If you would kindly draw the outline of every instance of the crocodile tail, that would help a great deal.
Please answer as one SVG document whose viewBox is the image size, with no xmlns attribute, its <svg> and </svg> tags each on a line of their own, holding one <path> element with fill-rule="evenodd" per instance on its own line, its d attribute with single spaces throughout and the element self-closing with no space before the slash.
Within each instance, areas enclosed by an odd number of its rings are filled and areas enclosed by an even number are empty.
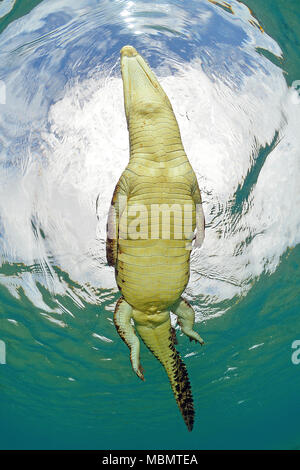
<svg viewBox="0 0 300 470">
<path fill-rule="evenodd" d="M 161 363 L 164 367 L 168 375 L 173 392 L 180 411 L 189 431 L 193 430 L 194 416 L 194 409 L 191 388 L 186 367 L 174 345 L 174 334 L 171 327 L 170 318 L 169 320 L 152 328 L 140 325 L 135 325 L 138 332 L 143 341 L 150 350 Z"/>
</svg>

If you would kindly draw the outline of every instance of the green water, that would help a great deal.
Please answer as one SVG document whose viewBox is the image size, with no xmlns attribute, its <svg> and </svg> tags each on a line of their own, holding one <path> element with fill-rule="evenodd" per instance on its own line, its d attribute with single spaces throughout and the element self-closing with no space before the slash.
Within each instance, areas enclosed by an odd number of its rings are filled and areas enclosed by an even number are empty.
<svg viewBox="0 0 300 470">
<path fill-rule="evenodd" d="M 102 43 L 96 46 L 101 32 L 108 42 L 119 36 L 118 28 L 105 24 L 103 11 L 114 16 L 115 3 L 87 1 L 73 21 L 71 9 L 48 17 L 50 32 L 31 32 L 30 28 L 10 47 L 7 39 L 16 21 L 20 30 L 26 27 L 38 7 L 48 7 L 49 2 L 18 1 L 0 21 L 0 44 L 4 43 L 2 53 L 12 77 L 20 77 L 19 87 L 13 99 L 8 85 L 8 98 L 18 110 L 18 124 L 11 127 L 9 113 L 1 122 L 1 184 L 8 188 L 1 192 L 7 212 L 0 215 L 15 222 L 15 239 L 11 231 L 9 245 L 0 219 L 1 238 L 0 299 L 0 339 L 6 344 L 6 364 L 0 364 L 0 449 L 298 449 L 300 445 L 299 419 L 300 415 L 300 366 L 292 362 L 292 342 L 300 339 L 299 300 L 300 270 L 299 224 L 293 224 L 287 243 L 276 233 L 258 256 L 266 262 L 262 269 L 255 268 L 249 277 L 243 274 L 244 267 L 233 268 L 226 280 L 216 269 L 209 272 L 194 258 L 193 270 L 205 279 L 218 280 L 219 284 L 208 284 L 206 293 L 190 291 L 193 303 L 205 312 L 196 322 L 196 328 L 205 340 L 206 346 L 198 349 L 177 331 L 179 349 L 189 372 L 196 409 L 195 428 L 191 434 L 187 431 L 178 411 L 163 369 L 142 344 L 141 350 L 142 364 L 146 374 L 146 383 L 139 381 L 131 371 L 128 350 L 119 338 L 112 321 L 114 304 L 120 295 L 105 280 L 104 261 L 91 261 L 92 270 L 81 281 L 81 271 L 85 273 L 88 248 L 84 244 L 77 251 L 76 232 L 73 239 L 67 232 L 65 245 L 58 243 L 56 252 L 47 245 L 50 237 L 34 217 L 29 218 L 38 252 L 23 260 L 21 254 L 32 241 L 24 235 L 22 223 L 28 210 L 19 192 L 24 189 L 24 195 L 34 184 L 38 189 L 36 199 L 46 199 L 49 189 L 37 180 L 26 179 L 26 166 L 18 173 L 18 157 L 25 147 L 37 159 L 40 136 L 34 132 L 41 126 L 45 130 L 38 114 L 28 115 L 35 126 L 30 144 L 18 137 L 17 128 L 26 127 L 26 114 L 19 106 L 34 107 L 34 100 L 29 103 L 30 82 L 35 84 L 35 77 L 28 65 L 31 53 L 40 71 L 34 94 L 49 99 L 46 116 L 51 105 L 62 98 L 69 84 L 86 71 L 88 60 L 93 69 L 110 60 L 107 51 L 101 56 Z M 284 76 L 288 86 L 300 78 L 300 8 L 297 2 L 248 0 L 247 4 L 263 29 L 282 49 L 282 59 L 258 47 L 258 53 L 285 71 Z M 256 164 L 240 181 L 228 206 L 217 215 L 222 220 L 227 217 L 243 219 L 244 204 L 251 206 L 251 193 L 278 142 L 275 134 L 258 150 Z M 148 25 L 152 3 L 141 2 L 143 13 L 135 18 L 144 18 L 149 31 L 149 42 L 175 35 L 162 24 Z M 97 21 L 102 24 L 83 46 L 86 55 L 71 42 L 72 36 Z M 291 191 L 281 214 L 290 217 L 298 212 L 299 193 Z M 206 237 L 213 239 L 220 229 L 214 222 L 214 207 L 213 203 Z M 91 222 L 81 212 L 79 219 L 73 211 L 69 223 L 90 227 Z M 42 74 L 64 54 L 65 59 L 51 79 Z M 54 173 L 59 194 L 67 164 Z M 235 253 L 265 232 L 259 230 L 237 246 Z M 178 48 L 192 47 L 193 37 L 174 44 Z M 76 269 L 69 261 L 71 276 L 64 267 L 64 259 L 74 256 Z M 283 171 L 282 185 L 288 193 L 291 182 Z M 99 270 L 104 273 L 98 284 L 90 273 Z M 112 54 L 114 64 L 117 59 L 119 45 L 117 41 Z M 10 201 L 15 197 L 21 210 L 17 213 Z M 287 158 L 289 145 L 276 158 Z M 70 203 L 62 202 L 71 210 L 74 193 L 70 192 Z M 134 40 L 127 32 L 120 42 Z M 80 184 L 80 170 L 75 166 L 74 173 Z M 222 283 L 235 288 L 229 295 Z M 6 80 L 5 69 L 1 69 L 0 80 Z M 53 113 L 58 135 L 60 122 Z M 219 6 L 210 4 L 209 8 L 218 13 Z M 299 129 L 295 124 L 289 132 L 293 135 Z M 233 233 L 235 224 L 224 224 Z M 66 57 L 70 49 L 72 68 Z M 221 262 L 231 264 L 230 255 Z M 100 171 L 109 173 L 110 169 L 106 166 Z M 39 207 L 34 198 L 31 206 Z M 173 11 L 179 23 L 180 14 Z M 34 56 L 36 44 L 41 47 Z M 272 244 L 280 247 L 272 252 Z M 290 226 L 288 218 L 282 225 Z M 4 145 L 11 139 L 13 146 Z M 13 163 L 7 164 L 7 154 Z M 286 138 L 281 131 L 279 140 Z M 110 183 L 108 193 L 114 189 Z M 88 86 L 85 97 L 89 99 Z"/>
<path fill-rule="evenodd" d="M 254 14 L 259 20 L 263 28 L 273 37 L 277 40 L 283 52 L 283 58 L 281 62 L 283 68 L 286 72 L 286 80 L 290 86 L 294 80 L 299 80 L 300 68 L 299 56 L 300 40 L 299 36 L 300 16 L 300 11 L 297 2 L 290 1 L 286 2 L 279 0 L 272 1 L 270 0 L 263 1 L 247 0 L 247 4 Z"/>
</svg>

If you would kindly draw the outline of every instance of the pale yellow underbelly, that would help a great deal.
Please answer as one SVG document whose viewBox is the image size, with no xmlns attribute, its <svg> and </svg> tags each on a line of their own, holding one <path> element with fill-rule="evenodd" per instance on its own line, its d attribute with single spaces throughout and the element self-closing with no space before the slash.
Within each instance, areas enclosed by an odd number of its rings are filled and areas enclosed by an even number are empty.
<svg viewBox="0 0 300 470">
<path fill-rule="evenodd" d="M 161 311 L 169 308 L 180 297 L 188 282 L 189 278 L 189 268 L 190 250 L 186 249 L 187 244 L 186 240 L 119 240 L 118 257 L 116 273 L 116 277 L 117 283 L 126 301 L 131 305 L 138 310 L 146 311 L 154 307 Z"/>
</svg>

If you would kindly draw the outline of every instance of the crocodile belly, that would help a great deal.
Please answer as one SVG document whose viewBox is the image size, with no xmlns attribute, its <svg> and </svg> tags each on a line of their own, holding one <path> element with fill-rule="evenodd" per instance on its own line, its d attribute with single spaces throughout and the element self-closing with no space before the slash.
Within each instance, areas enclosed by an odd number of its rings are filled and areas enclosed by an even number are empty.
<svg viewBox="0 0 300 470">
<path fill-rule="evenodd" d="M 166 309 L 172 305 L 180 296 L 184 290 L 189 280 L 189 265 L 190 251 L 186 247 L 186 241 L 182 240 L 119 240 L 118 257 L 116 276 L 117 283 L 124 297 L 128 303 L 138 310 L 146 310 L 155 308 L 161 311 Z"/>
</svg>

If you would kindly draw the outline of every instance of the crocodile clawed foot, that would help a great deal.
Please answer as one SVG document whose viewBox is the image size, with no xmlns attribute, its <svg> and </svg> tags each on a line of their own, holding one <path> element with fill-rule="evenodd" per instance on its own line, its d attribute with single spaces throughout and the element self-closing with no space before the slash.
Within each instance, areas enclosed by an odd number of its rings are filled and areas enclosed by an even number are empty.
<svg viewBox="0 0 300 470">
<path fill-rule="evenodd" d="M 195 343 L 199 343 L 202 347 L 205 343 L 204 341 L 200 336 L 199 338 L 201 339 L 197 339 L 195 338 L 189 337 L 190 342 L 196 341 L 195 342 Z"/>
<path fill-rule="evenodd" d="M 189 338 L 190 342 L 195 341 L 196 343 L 200 343 L 201 346 L 205 344 L 203 339 L 201 337 L 197 332 L 190 328 L 185 327 L 184 323 L 179 321 L 177 322 L 181 328 L 182 332 Z"/>
<path fill-rule="evenodd" d="M 133 370 L 136 374 L 141 380 L 145 381 L 144 374 L 144 370 L 140 364 L 138 365 L 133 364 L 133 362 L 132 361 L 132 366 Z"/>
<path fill-rule="evenodd" d="M 141 380 L 145 381 L 144 374 L 144 370 L 141 365 L 140 365 L 136 371 L 135 371 L 137 375 Z"/>
<path fill-rule="evenodd" d="M 139 355 L 135 350 L 135 352 L 134 354 L 132 350 L 131 352 L 130 359 L 133 371 L 134 371 L 141 380 L 145 381 L 144 376 L 144 371 L 141 365 L 140 366 Z"/>
</svg>

